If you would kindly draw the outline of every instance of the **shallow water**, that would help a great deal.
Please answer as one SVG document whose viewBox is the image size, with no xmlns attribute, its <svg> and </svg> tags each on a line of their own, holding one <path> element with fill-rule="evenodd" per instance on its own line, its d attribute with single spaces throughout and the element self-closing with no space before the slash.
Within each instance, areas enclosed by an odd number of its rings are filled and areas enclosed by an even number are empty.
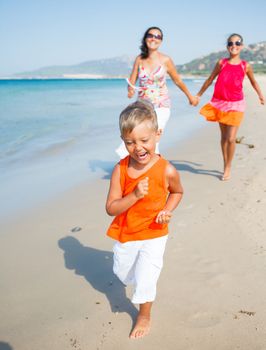
<svg viewBox="0 0 266 350">
<path fill-rule="evenodd" d="M 113 79 L 106 80 L 0 80 L 0 149 L 1 217 L 12 214 L 17 210 L 30 206 L 57 194 L 86 179 L 92 179 L 96 176 L 103 176 L 108 173 L 118 158 L 114 151 L 120 143 L 118 124 L 119 114 L 124 107 L 135 100 L 128 100 L 125 80 Z M 186 137 L 193 131 L 202 126 L 197 108 L 190 107 L 184 94 L 169 81 L 168 83 L 172 104 L 171 116 L 161 141 L 160 146 L 161 154 L 167 148 Z M 184 80 L 188 87 L 194 94 L 202 84 L 202 80 Z"/>
</svg>

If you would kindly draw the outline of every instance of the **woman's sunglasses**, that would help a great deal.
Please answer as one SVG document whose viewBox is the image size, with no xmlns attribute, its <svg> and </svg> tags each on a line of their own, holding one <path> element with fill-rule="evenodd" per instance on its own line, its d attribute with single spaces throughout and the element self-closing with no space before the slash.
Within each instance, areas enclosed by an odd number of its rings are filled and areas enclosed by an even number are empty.
<svg viewBox="0 0 266 350">
<path fill-rule="evenodd" d="M 151 33 L 148 33 L 146 36 L 146 38 L 150 38 L 149 39 L 153 38 L 158 40 L 162 40 L 162 36 L 159 34 L 156 35 Z"/>
<path fill-rule="evenodd" d="M 242 45 L 242 42 L 240 41 L 232 42 L 234 41 L 229 41 L 227 44 L 228 47 L 232 47 L 233 45 L 240 46 Z"/>
</svg>

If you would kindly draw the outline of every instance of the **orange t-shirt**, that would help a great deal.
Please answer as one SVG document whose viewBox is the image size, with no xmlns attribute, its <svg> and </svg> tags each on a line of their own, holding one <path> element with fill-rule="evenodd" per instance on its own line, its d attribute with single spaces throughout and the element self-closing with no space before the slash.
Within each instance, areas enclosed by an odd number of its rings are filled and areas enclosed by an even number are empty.
<svg viewBox="0 0 266 350">
<path fill-rule="evenodd" d="M 163 236 L 168 233 L 168 224 L 156 224 L 155 220 L 158 214 L 164 207 L 169 193 L 165 181 L 165 172 L 168 161 L 160 157 L 158 161 L 146 172 L 137 178 L 130 178 L 127 172 L 129 160 L 129 156 L 128 156 L 120 161 L 120 181 L 123 197 L 132 192 L 139 181 L 147 177 L 149 178 L 149 190 L 147 195 L 137 201 L 134 205 L 124 212 L 115 217 L 107 232 L 108 236 L 123 243 L 129 241 L 143 240 L 155 238 Z"/>
</svg>

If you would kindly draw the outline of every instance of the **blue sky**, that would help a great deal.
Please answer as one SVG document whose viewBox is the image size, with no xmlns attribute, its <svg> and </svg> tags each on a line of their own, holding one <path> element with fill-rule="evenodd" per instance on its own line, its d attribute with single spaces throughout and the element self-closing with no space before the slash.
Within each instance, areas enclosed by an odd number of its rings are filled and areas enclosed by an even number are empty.
<svg viewBox="0 0 266 350">
<path fill-rule="evenodd" d="M 132 1 L 122 0 L 0 0 L 0 75 L 5 75 L 52 65 L 70 65 L 93 59 L 109 58 L 124 55 L 136 56 L 139 52 L 139 45 L 143 34 L 147 27 L 154 25 L 161 27 L 164 33 L 164 41 L 160 50 L 171 56 L 176 64 L 185 63 L 193 59 L 224 48 L 227 36 L 233 32 L 238 32 L 243 35 L 245 43 L 248 44 L 266 40 L 266 29 L 265 22 L 266 0 L 254 0 L 246 2 L 238 0 L 231 1 L 199 0 L 184 1 L 172 0 L 136 0 Z"/>
</svg>

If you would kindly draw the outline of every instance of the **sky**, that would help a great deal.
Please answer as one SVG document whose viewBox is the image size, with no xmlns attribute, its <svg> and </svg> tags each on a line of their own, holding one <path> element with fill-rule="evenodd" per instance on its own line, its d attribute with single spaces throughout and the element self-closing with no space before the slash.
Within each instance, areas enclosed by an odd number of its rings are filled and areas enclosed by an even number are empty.
<svg viewBox="0 0 266 350">
<path fill-rule="evenodd" d="M 194 59 L 225 48 L 226 39 L 233 32 L 241 34 L 244 38 L 244 44 L 250 44 L 266 40 L 266 27 L 265 23 L 266 5 L 266 0 L 254 0 L 246 2 L 239 0 L 228 1 L 206 0 L 133 0 L 14 0 L 0 0 L 0 76 L 7 76 L 14 73 L 37 69 L 42 67 L 54 65 L 71 65 L 95 59 L 101 59 L 127 55 L 134 57 L 139 54 L 139 47 L 144 31 L 151 26 L 158 26 L 163 30 L 164 38 L 160 51 L 170 56 L 176 64 L 184 64 Z"/>
</svg>

